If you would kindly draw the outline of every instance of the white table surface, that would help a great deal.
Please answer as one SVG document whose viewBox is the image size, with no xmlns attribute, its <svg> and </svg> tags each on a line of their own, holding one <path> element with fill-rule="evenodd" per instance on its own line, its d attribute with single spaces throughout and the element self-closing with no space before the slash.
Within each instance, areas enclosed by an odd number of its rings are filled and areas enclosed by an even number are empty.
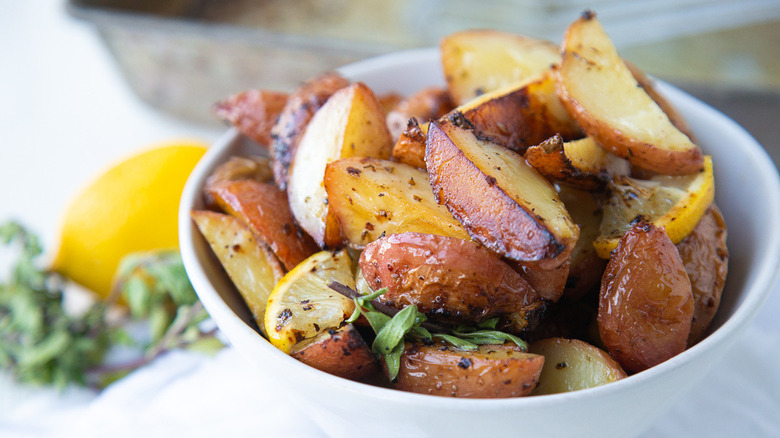
<svg viewBox="0 0 780 438">
<path fill-rule="evenodd" d="M 4 0 L 0 14 L 0 154 L 0 221 L 15 217 L 40 234 L 46 247 L 52 247 L 57 233 L 57 219 L 68 201 L 93 175 L 108 164 L 144 146 L 176 138 L 196 138 L 212 142 L 220 131 L 177 120 L 140 102 L 125 83 L 107 50 L 91 27 L 66 15 L 62 1 L 22 1 Z M 778 436 L 780 430 L 780 373 L 776 366 L 780 357 L 780 287 L 775 285 L 775 291 L 745 336 L 707 376 L 668 413 L 659 419 L 643 437 L 675 436 L 682 430 L 689 437 L 752 436 Z M 75 390 L 59 395 L 51 391 L 17 386 L 0 372 L 0 436 L 52 436 L 52 429 L 46 426 L 81 418 L 83 423 L 99 422 L 94 393 Z M 211 375 L 227 369 L 239 369 L 250 375 L 239 356 L 228 351 L 214 359 L 191 359 L 190 368 L 208 369 Z M 197 436 L 207 429 L 199 428 L 199 411 L 214 412 L 213 406 L 204 400 L 200 405 L 190 400 L 191 419 L 185 411 L 177 417 Z M 232 410 L 231 431 L 239 436 L 254 434 L 263 429 L 255 420 L 238 418 Z M 275 406 L 274 415 L 262 417 L 279 429 L 279 419 L 293 418 L 293 409 Z M 131 418 L 103 416 L 131 427 L 125 435 L 133 435 Z M 287 429 L 292 435 L 311 436 L 312 429 L 302 427 Z M 10 257 L 4 252 L 0 257 L 0 275 L 5 275 Z M 198 387 L 184 387 L 166 394 L 197 394 Z M 175 380 L 178 368 L 168 368 L 168 377 Z M 225 385 L 214 383 L 209 389 L 216 392 Z M 231 381 L 228 373 L 222 382 Z M 161 385 L 161 391 L 172 388 Z"/>
</svg>

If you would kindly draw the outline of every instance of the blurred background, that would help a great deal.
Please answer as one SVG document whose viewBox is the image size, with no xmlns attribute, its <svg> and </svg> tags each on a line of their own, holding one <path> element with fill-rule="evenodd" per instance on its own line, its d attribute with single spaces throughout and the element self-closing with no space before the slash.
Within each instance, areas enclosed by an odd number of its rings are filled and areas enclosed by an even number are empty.
<svg viewBox="0 0 780 438">
<path fill-rule="evenodd" d="M 120 66 L 126 80 L 145 102 L 186 119 L 205 124 L 216 124 L 209 110 L 211 103 L 231 93 L 253 87 L 287 90 L 317 73 L 364 58 L 395 50 L 436 45 L 441 37 L 453 31 L 471 28 L 496 28 L 559 42 L 568 24 L 587 8 L 594 10 L 623 55 L 649 73 L 676 84 L 723 111 L 746 127 L 770 151 L 776 162 L 780 159 L 780 146 L 774 121 L 780 113 L 780 0 L 644 0 L 626 1 L 604 0 L 493 0 L 485 3 L 466 0 L 149 0 L 68 0 L 67 7 L 71 15 L 92 23 Z"/>
</svg>

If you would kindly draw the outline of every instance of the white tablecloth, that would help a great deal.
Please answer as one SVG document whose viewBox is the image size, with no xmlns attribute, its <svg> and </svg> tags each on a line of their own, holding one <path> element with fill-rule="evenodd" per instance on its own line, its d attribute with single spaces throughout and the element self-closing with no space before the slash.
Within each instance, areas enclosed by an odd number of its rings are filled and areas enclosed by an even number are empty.
<svg viewBox="0 0 780 438">
<path fill-rule="evenodd" d="M 48 247 L 53 246 L 58 216 L 71 196 L 96 172 L 110 162 L 142 146 L 174 138 L 195 137 L 210 142 L 219 132 L 176 120 L 139 102 L 119 75 L 119 71 L 91 28 L 66 16 L 61 2 L 5 1 L 0 16 L 0 127 L 0 221 L 14 216 L 40 233 Z M 172 352 L 110 387 L 100 395 L 73 387 L 65 392 L 16 385 L 0 372 L 0 437 L 76 436 L 81 437 L 124 436 L 338 436 L 340 432 L 323 415 L 279 402 L 273 376 L 263 376 L 230 347 L 212 358 L 184 352 Z M 643 437 L 780 437 L 780 323 L 776 316 L 780 310 L 780 286 L 776 290 L 745 336 L 672 410 L 661 417 Z M 6 275 L 8 255 L 0 255 L 0 270 Z"/>
</svg>

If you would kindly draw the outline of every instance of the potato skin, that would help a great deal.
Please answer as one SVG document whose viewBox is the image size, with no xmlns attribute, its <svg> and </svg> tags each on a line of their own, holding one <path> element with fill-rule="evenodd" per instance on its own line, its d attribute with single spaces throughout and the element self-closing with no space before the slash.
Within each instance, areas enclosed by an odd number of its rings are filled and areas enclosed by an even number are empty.
<svg viewBox="0 0 780 438">
<path fill-rule="evenodd" d="M 681 242 L 677 246 L 680 255 L 691 282 L 694 301 L 693 321 L 688 341 L 689 346 L 694 344 L 703 338 L 709 325 L 718 309 L 728 270 L 728 260 L 729 256 L 726 244 L 727 231 L 725 222 L 717 206 L 713 205 L 704 216 L 694 230 Z"/>
<path fill-rule="evenodd" d="M 393 148 L 392 157 L 397 161 L 424 170 L 426 169 L 425 156 L 426 133 L 422 129 L 416 118 L 410 118 L 407 123 L 406 129 L 402 131 Z"/>
<path fill-rule="evenodd" d="M 499 345 L 483 345 L 476 351 L 463 351 L 455 350 L 443 345 L 424 346 L 407 343 L 401 357 L 399 373 L 393 388 L 405 391 L 441 396 L 475 398 L 504 398 L 530 395 L 537 383 L 544 363 L 544 357 L 524 352 L 515 347 Z"/>
<path fill-rule="evenodd" d="M 276 121 L 286 104 L 288 95 L 284 93 L 253 89 L 230 96 L 214 106 L 214 111 L 219 118 L 230 123 L 238 129 L 241 133 L 268 149 L 272 143 L 271 130 Z"/>
<path fill-rule="evenodd" d="M 411 304 L 417 305 L 419 311 L 436 320 L 443 322 L 473 324 L 500 314 L 523 310 L 541 299 L 524 278 L 496 255 L 476 243 L 455 238 L 428 234 L 412 233 L 402 233 L 384 237 L 368 244 L 360 257 L 360 265 L 363 276 L 374 291 L 386 287 L 389 291 L 377 299 L 384 304 L 400 309 Z"/>
<path fill-rule="evenodd" d="M 649 368 L 666 360 L 685 350 L 691 327 L 694 305 L 690 282 L 677 249 L 662 229 L 644 221 L 638 221 L 623 237 L 608 264 L 603 276 L 599 300 L 598 318 L 599 334 L 611 355 L 617 359 L 626 370 L 636 372 Z"/>
<path fill-rule="evenodd" d="M 545 364 L 533 394 L 537 395 L 567 392 L 598 386 L 624 378 L 628 375 L 615 360 L 604 351 L 590 344 L 576 339 L 549 338 L 532 343 L 528 349 L 533 353 L 545 356 Z"/>
<path fill-rule="evenodd" d="M 292 348 L 290 355 L 294 358 L 310 366 L 333 375 L 356 381 L 365 381 L 373 379 L 380 371 L 379 362 L 373 354 L 370 348 L 353 325 L 349 324 L 341 328 L 327 330 L 308 340 L 301 341 Z"/>
</svg>

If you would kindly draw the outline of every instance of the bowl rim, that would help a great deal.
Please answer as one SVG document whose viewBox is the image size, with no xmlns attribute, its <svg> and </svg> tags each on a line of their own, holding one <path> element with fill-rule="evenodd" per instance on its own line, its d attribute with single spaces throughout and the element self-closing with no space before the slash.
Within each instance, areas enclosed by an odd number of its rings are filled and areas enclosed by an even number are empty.
<svg viewBox="0 0 780 438">
<path fill-rule="evenodd" d="M 183 263 L 197 293 L 209 313 L 232 314 L 231 318 L 220 321 L 214 318 L 229 340 L 233 336 L 252 336 L 262 340 L 260 347 L 266 349 L 272 360 L 286 360 L 285 366 L 290 367 L 323 387 L 398 403 L 413 404 L 429 408 L 487 410 L 508 407 L 543 407 L 577 399 L 612 395 L 629 390 L 636 385 L 648 384 L 671 369 L 686 366 L 695 356 L 730 346 L 747 327 L 771 292 L 773 286 L 780 276 L 780 226 L 767 230 L 763 252 L 755 256 L 761 262 L 741 301 L 736 303 L 733 314 L 703 340 L 668 360 L 649 369 L 609 384 L 571 392 L 528 397 L 493 399 L 469 399 L 444 397 L 412 393 L 356 382 L 330 375 L 299 362 L 275 348 L 246 323 L 223 301 L 199 264 L 192 239 L 194 228 L 189 215 L 209 172 L 242 136 L 236 129 L 231 128 L 213 144 L 195 167 L 183 191 L 179 212 L 179 238 Z M 731 119 L 700 100 L 665 82 L 658 81 L 659 91 L 678 106 L 694 107 L 704 112 L 703 116 L 731 131 L 742 140 L 744 156 L 755 166 L 756 174 L 767 188 L 768 205 L 769 223 L 780 223 L 780 176 L 768 154 L 746 130 Z M 367 72 L 401 64 L 414 65 L 433 56 L 439 57 L 437 47 L 400 51 L 353 63 L 337 70 L 347 77 L 355 77 Z"/>
</svg>

